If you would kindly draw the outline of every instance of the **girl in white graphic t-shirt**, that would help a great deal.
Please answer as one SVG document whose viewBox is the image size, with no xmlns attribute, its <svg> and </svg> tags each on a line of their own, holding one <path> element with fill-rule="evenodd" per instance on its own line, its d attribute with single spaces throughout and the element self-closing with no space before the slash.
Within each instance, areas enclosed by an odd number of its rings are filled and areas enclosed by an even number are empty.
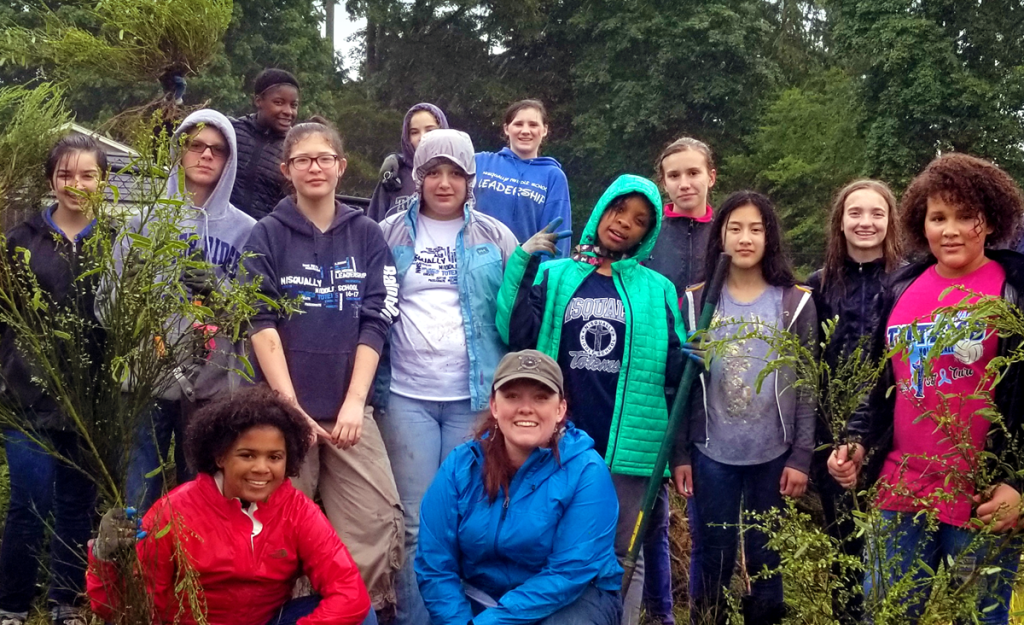
<svg viewBox="0 0 1024 625">
<path fill-rule="evenodd" d="M 416 584 L 413 561 L 418 535 L 420 502 L 447 454 L 470 437 L 477 414 L 487 407 L 494 370 L 506 350 L 495 328 L 496 298 L 507 260 L 518 244 L 510 230 L 499 221 L 474 210 L 473 181 L 476 170 L 473 144 L 464 132 L 440 129 L 422 137 L 412 163 L 418 197 L 408 210 L 390 217 L 380 224 L 396 259 L 401 314 L 390 335 L 390 369 L 384 362 L 377 388 L 391 391 L 381 426 L 405 513 L 407 558 L 398 583 L 398 625 L 427 622 L 428 617 Z"/>
</svg>

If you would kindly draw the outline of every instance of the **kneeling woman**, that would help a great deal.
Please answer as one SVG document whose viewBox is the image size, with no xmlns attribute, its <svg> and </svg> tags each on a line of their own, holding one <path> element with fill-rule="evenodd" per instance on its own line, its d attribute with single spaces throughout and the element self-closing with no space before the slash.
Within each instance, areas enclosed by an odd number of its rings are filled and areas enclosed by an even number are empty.
<svg viewBox="0 0 1024 625">
<path fill-rule="evenodd" d="M 199 412 L 187 431 L 186 452 L 191 467 L 200 474 L 196 480 L 180 486 L 157 502 L 144 518 L 141 526 L 148 534 L 135 545 L 142 574 L 153 603 L 155 624 L 210 622 L 226 625 L 284 624 L 300 622 L 304 625 L 376 623 L 369 596 L 351 556 L 318 506 L 284 479 L 297 474 L 312 440 L 311 427 L 299 411 L 267 387 L 248 388 Z M 93 611 L 107 622 L 114 621 L 116 587 L 120 587 L 114 555 L 135 543 L 134 525 L 124 519 L 124 511 L 115 510 L 104 516 L 97 539 L 91 542 L 88 593 Z M 206 612 L 203 619 L 189 610 L 190 598 L 176 588 L 186 573 L 178 565 L 183 552 L 202 591 Z M 318 595 L 291 600 L 293 586 L 300 576 L 307 575 Z"/>
<path fill-rule="evenodd" d="M 584 622 L 602 625 L 619 624 L 622 608 L 619 591 L 622 573 L 613 551 L 618 505 L 610 474 L 588 435 L 567 423 L 562 374 L 556 362 L 540 352 L 527 350 L 506 355 L 496 369 L 488 416 L 480 426 L 474 440 L 455 449 L 445 461 L 422 502 L 419 541 L 415 567 L 421 593 L 433 623 L 511 624 Z"/>
</svg>

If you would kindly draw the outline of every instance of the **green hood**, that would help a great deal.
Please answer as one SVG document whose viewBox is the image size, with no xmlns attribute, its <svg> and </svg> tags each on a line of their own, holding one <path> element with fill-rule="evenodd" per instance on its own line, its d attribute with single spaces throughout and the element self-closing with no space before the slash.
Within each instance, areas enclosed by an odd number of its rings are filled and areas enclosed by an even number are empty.
<svg viewBox="0 0 1024 625">
<path fill-rule="evenodd" d="M 660 208 L 662 201 L 658 188 L 651 180 L 635 175 L 625 174 L 616 179 L 613 183 L 603 194 L 597 203 L 583 231 L 580 241 L 581 245 L 592 245 L 597 244 L 597 231 L 599 222 L 609 204 L 617 197 L 633 192 L 640 192 L 646 196 L 654 208 L 654 225 L 647 233 L 641 241 L 636 254 L 630 257 L 638 262 L 649 258 L 662 225 L 662 212 Z"/>
</svg>

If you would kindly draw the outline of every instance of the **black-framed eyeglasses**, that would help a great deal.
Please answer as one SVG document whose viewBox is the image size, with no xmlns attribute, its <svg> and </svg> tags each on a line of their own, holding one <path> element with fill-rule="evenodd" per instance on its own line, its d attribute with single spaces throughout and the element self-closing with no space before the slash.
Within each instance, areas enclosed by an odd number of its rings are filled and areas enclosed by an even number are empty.
<svg viewBox="0 0 1024 625">
<path fill-rule="evenodd" d="M 202 155 L 208 149 L 210 150 L 212 155 L 217 158 L 223 158 L 227 156 L 228 150 L 227 146 L 207 144 L 196 140 L 192 140 L 187 143 L 186 147 L 189 152 L 191 152 Z"/>
<path fill-rule="evenodd" d="M 302 171 L 308 170 L 314 161 L 323 169 L 329 168 L 335 165 L 338 161 L 340 157 L 335 154 L 322 154 L 315 157 L 303 156 L 293 157 L 288 160 L 288 164 L 297 170 Z"/>
</svg>

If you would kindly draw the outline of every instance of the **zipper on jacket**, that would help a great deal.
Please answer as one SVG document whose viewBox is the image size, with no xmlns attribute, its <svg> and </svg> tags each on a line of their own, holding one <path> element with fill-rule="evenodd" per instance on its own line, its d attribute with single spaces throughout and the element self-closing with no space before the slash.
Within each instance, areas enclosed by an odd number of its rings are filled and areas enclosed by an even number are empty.
<svg viewBox="0 0 1024 625">
<path fill-rule="evenodd" d="M 498 554 L 498 542 L 500 537 L 501 529 L 506 518 L 510 502 L 510 495 L 509 488 L 505 488 L 505 497 L 495 536 L 493 547 L 494 554 Z"/>
<path fill-rule="evenodd" d="M 687 259 L 687 267 L 686 284 L 682 286 L 685 287 L 694 282 L 693 267 L 693 240 L 694 219 L 688 219 L 687 244 L 689 249 Z"/>
<path fill-rule="evenodd" d="M 618 418 L 618 422 L 611 454 L 608 459 L 608 463 L 609 469 L 613 465 L 615 456 L 618 450 L 619 436 L 621 431 L 623 416 L 623 409 L 627 395 L 629 376 L 628 378 L 629 369 L 631 362 L 628 352 L 624 348 L 623 357 L 626 361 L 626 367 L 620 375 L 625 375 L 623 386 L 623 390 L 621 399 L 617 397 L 616 401 L 619 405 Z M 630 338 L 627 344 L 631 350 L 632 346 L 633 330 L 634 320 L 631 305 L 625 287 L 620 274 L 617 281 L 621 286 L 621 293 L 624 307 L 629 319 L 629 324 L 627 327 L 627 336 Z M 613 283 L 617 275 L 613 269 Z M 608 441 L 611 442 L 611 436 Z"/>
</svg>

